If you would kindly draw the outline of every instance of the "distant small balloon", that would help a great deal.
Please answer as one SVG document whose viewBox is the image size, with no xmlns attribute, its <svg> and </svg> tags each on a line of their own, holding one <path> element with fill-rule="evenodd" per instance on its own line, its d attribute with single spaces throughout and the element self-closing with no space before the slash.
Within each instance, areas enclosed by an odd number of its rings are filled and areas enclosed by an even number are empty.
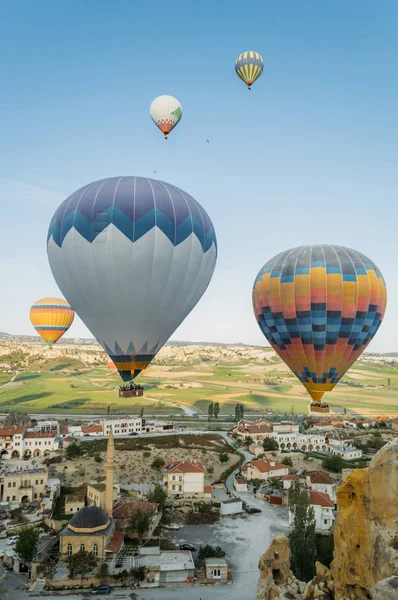
<svg viewBox="0 0 398 600">
<path fill-rule="evenodd" d="M 150 109 L 150 115 L 157 127 L 161 130 L 164 135 L 164 138 L 167 139 L 169 134 L 176 126 L 182 118 L 182 108 L 180 103 L 176 98 L 166 95 L 157 97 L 151 104 Z"/>
<path fill-rule="evenodd" d="M 74 319 L 74 312 L 69 303 L 62 299 L 53 297 L 47 297 L 35 302 L 30 309 L 30 320 L 35 329 L 46 343 L 50 346 L 54 345 L 68 330 Z"/>
<path fill-rule="evenodd" d="M 251 85 L 261 76 L 264 66 L 264 62 L 262 57 L 259 53 L 252 51 L 246 51 L 239 55 L 235 64 L 235 70 L 239 78 L 247 84 L 249 90 L 251 89 Z"/>
</svg>

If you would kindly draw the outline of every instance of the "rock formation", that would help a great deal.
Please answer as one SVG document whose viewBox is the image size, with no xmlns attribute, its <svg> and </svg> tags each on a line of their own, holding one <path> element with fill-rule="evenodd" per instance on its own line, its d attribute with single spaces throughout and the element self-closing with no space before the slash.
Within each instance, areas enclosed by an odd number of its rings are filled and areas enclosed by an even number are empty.
<svg viewBox="0 0 398 600">
<path fill-rule="evenodd" d="M 300 590 L 300 584 L 290 570 L 290 551 L 288 539 L 284 536 L 277 536 L 266 551 L 261 557 L 259 563 L 260 575 L 257 592 L 257 600 L 270 600 L 289 599 L 293 600 L 302 598 L 300 592 L 304 590 L 304 583 Z"/>
<path fill-rule="evenodd" d="M 371 588 L 381 580 L 398 574 L 398 438 L 395 438 L 381 449 L 371 461 L 369 468 L 355 471 L 349 475 L 345 483 L 337 491 L 337 518 L 334 530 L 335 549 L 331 572 L 335 585 L 335 600 L 363 598 L 372 598 Z"/>
</svg>

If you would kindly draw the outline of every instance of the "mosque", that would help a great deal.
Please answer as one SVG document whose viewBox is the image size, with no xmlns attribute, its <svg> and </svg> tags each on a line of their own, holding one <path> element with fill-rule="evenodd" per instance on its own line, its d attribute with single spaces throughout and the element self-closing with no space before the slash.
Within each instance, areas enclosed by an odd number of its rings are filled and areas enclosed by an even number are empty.
<svg viewBox="0 0 398 600">
<path fill-rule="evenodd" d="M 116 529 L 116 521 L 113 517 L 113 504 L 114 476 L 115 468 L 114 455 L 115 449 L 112 429 L 110 430 L 105 467 L 106 474 L 105 503 L 104 508 L 93 505 L 83 507 L 75 514 L 61 533 L 60 538 L 60 551 L 62 556 L 67 557 L 82 551 L 91 552 L 100 559 L 105 559 L 113 553 L 119 552 L 124 544 L 124 534 Z"/>
</svg>

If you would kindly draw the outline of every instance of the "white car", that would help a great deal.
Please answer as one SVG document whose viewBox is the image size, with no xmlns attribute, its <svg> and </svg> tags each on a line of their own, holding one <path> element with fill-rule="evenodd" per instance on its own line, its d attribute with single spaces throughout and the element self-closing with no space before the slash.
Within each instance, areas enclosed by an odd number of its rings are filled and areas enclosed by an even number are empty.
<svg viewBox="0 0 398 600">
<path fill-rule="evenodd" d="M 173 530 L 179 530 L 181 526 L 175 523 L 170 523 L 172 524 L 164 525 L 163 527 L 164 529 Z"/>
<path fill-rule="evenodd" d="M 16 543 L 18 541 L 19 537 L 20 536 L 13 536 L 7 539 L 7 543 L 8 545 L 12 545 Z"/>
</svg>

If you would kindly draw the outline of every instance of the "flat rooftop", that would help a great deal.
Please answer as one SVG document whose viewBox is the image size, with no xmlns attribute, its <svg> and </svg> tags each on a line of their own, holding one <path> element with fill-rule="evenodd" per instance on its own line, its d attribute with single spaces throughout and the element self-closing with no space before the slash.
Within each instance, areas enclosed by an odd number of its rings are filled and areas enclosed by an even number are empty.
<svg viewBox="0 0 398 600">
<path fill-rule="evenodd" d="M 156 555 L 145 555 L 135 559 L 137 564 L 140 566 L 153 567 L 160 567 L 160 571 L 171 571 L 194 570 L 195 566 L 192 557 L 191 552 L 187 551 L 174 552 L 172 551 L 163 551 Z"/>
</svg>

